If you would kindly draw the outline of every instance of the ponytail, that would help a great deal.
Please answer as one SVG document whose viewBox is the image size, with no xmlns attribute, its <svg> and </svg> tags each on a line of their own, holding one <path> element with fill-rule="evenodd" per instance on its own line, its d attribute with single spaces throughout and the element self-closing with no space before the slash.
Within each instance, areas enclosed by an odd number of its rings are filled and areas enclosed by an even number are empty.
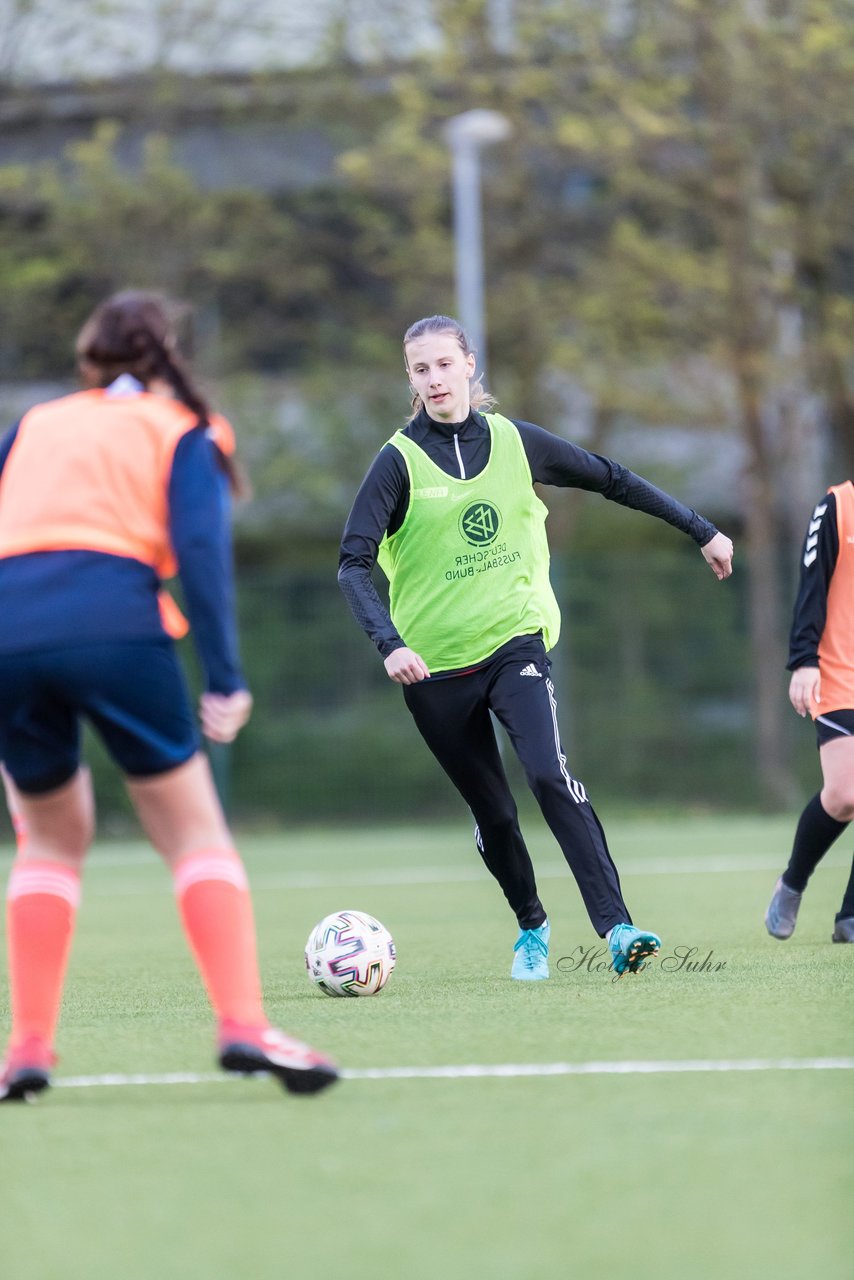
<svg viewBox="0 0 854 1280">
<path fill-rule="evenodd" d="M 166 382 L 176 398 L 195 414 L 201 427 L 210 425 L 211 409 L 179 354 L 176 327 L 176 306 L 162 295 L 148 291 L 128 290 L 113 295 L 99 305 L 81 329 L 75 347 L 78 366 L 84 384 L 90 387 L 107 387 L 123 372 L 133 376 L 147 388 L 157 379 Z M 218 462 L 228 478 L 230 487 L 237 496 L 248 496 L 249 486 L 245 475 L 235 458 L 216 447 Z"/>
<path fill-rule="evenodd" d="M 170 385 L 176 398 L 197 415 L 200 426 L 211 426 L 211 411 L 209 405 L 194 383 L 186 366 L 175 350 L 164 345 L 160 347 L 159 358 L 155 363 L 155 375 L 160 377 Z M 228 480 L 230 490 L 236 498 L 249 498 L 252 492 L 248 477 L 239 460 L 232 454 L 225 452 L 211 436 L 215 450 L 217 461 Z"/>
</svg>

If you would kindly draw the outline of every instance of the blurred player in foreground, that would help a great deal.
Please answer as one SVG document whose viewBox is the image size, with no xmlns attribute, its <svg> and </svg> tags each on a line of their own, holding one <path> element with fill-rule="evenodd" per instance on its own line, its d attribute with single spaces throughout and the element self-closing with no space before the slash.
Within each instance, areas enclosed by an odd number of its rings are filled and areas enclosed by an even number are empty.
<svg viewBox="0 0 854 1280">
<path fill-rule="evenodd" d="M 26 1099 L 49 1085 L 55 1034 L 78 901 L 83 863 L 95 831 L 91 777 L 79 758 L 80 719 L 89 720 L 122 771 L 142 826 L 172 873 L 182 924 L 218 1021 L 218 1056 L 223 1069 L 274 1074 L 291 1092 L 314 1092 L 336 1080 L 335 1067 L 309 1047 L 270 1027 L 263 1009 L 252 906 L 245 871 L 218 801 L 173 642 L 187 625 L 160 582 L 179 572 L 206 682 L 200 705 L 201 730 L 213 742 L 230 743 L 248 719 L 253 703 L 240 670 L 234 612 L 228 490 L 239 486 L 230 425 L 210 412 L 178 354 L 169 305 L 157 295 L 126 291 L 103 302 L 82 329 L 76 344 L 84 391 L 32 408 L 0 443 L 0 752 L 18 837 L 18 852 L 7 886 L 7 917 L 12 1026 L 5 1062 L 0 1069 L 0 1101 Z"/>
<path fill-rule="evenodd" d="M 413 416 L 377 455 L 357 495 L 343 535 L 338 578 L 355 617 L 383 656 L 388 677 L 403 686 L 404 698 L 423 738 L 473 812 L 479 854 L 501 887 L 519 925 L 510 976 L 524 981 L 548 978 L 549 927 L 504 771 L 489 712 L 502 723 L 524 768 L 529 785 L 574 874 L 595 931 L 608 941 L 615 972 L 634 971 L 661 946 L 657 935 L 633 926 L 602 828 L 581 782 L 570 774 L 560 740 L 548 652 L 559 638 L 560 612 L 550 584 L 545 508 L 532 486 L 537 483 L 586 489 L 663 519 L 695 539 L 719 579 L 731 573 L 732 543 L 705 519 L 613 461 L 588 452 L 536 426 L 485 411 L 494 403 L 475 378 L 475 356 L 460 325 L 448 316 L 432 316 L 413 324 L 404 337 L 405 365 L 412 392 Z M 370 579 L 377 559 L 390 581 L 390 615 Z"/>
<path fill-rule="evenodd" d="M 792 672 L 788 697 L 800 716 L 810 715 L 815 723 L 823 783 L 822 789 L 809 801 L 800 817 L 788 866 L 777 883 L 764 920 L 769 933 L 780 940 L 789 938 L 794 931 L 804 889 L 820 860 L 854 817 L 854 484 L 848 481 L 832 488 L 814 510 L 808 529 L 802 555 L 799 590 L 794 610 L 788 667 Z M 854 943 L 854 864 L 831 935 L 833 942 Z"/>
</svg>

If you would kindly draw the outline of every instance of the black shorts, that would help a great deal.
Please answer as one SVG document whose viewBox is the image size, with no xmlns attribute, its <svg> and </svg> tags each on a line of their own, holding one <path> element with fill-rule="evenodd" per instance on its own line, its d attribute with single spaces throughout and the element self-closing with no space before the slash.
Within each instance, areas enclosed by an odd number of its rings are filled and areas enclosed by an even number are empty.
<svg viewBox="0 0 854 1280">
<path fill-rule="evenodd" d="M 815 720 L 818 747 L 841 737 L 854 736 L 854 709 L 838 709 L 818 716 Z"/>
</svg>

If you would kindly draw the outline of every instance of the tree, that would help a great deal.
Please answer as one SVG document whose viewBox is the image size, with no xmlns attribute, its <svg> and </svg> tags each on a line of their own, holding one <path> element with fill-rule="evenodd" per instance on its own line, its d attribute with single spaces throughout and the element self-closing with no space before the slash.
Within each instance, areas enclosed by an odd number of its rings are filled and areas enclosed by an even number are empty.
<svg viewBox="0 0 854 1280">
<path fill-rule="evenodd" d="M 397 78 L 397 110 L 374 145 L 349 161 L 349 172 L 383 191 L 428 250 L 417 259 L 421 279 L 440 279 L 447 297 L 447 242 L 437 224 L 438 136 L 443 117 L 472 106 L 497 107 L 514 122 L 514 141 L 503 148 L 505 168 L 488 174 L 490 321 L 494 344 L 511 363 L 531 416 L 547 405 L 537 389 L 555 366 L 573 373 L 593 403 L 598 442 L 618 415 L 629 412 L 654 426 L 678 408 L 658 370 L 701 357 L 717 370 L 718 402 L 705 408 L 705 428 L 739 431 L 745 451 L 742 510 L 750 584 L 749 606 L 758 765 L 763 797 L 769 805 L 786 804 L 791 793 L 780 689 L 785 627 L 782 563 L 792 554 L 788 494 L 793 465 L 811 455 L 807 442 L 784 436 L 779 384 L 791 377 L 791 355 L 779 336 L 792 317 L 803 320 L 798 394 L 818 396 L 845 466 L 850 462 L 852 385 L 845 331 L 852 307 L 846 240 L 852 190 L 852 52 L 844 33 L 851 14 L 847 0 L 815 0 L 765 7 L 736 0 L 658 0 L 632 8 L 629 21 L 614 24 L 614 10 L 517 0 L 510 55 L 500 55 L 483 38 L 485 4 L 439 5 L 445 42 L 439 58 Z"/>
<path fill-rule="evenodd" d="M 234 367 L 274 362 L 276 369 L 291 366 L 305 339 L 301 323 L 308 307 L 317 306 L 328 288 L 330 269 L 322 257 L 309 255 L 298 219 L 261 192 L 230 190 L 204 193 L 187 173 L 173 164 L 167 139 L 154 133 L 146 139 L 138 170 L 130 173 L 117 157 L 122 131 L 112 122 L 103 122 L 89 139 L 69 146 L 61 164 L 0 169 L 0 219 L 4 227 L 0 257 L 0 320 L 7 338 L 0 355 L 8 376 L 57 376 L 66 371 L 74 333 L 86 314 L 105 294 L 129 286 L 160 289 L 194 301 L 199 312 L 207 361 L 220 374 Z"/>
<path fill-rule="evenodd" d="M 304 433 L 334 466 L 353 467 L 352 414 L 324 408 L 345 377 L 350 404 L 356 388 L 367 424 L 400 374 L 399 335 L 417 314 L 454 309 L 448 156 L 441 129 L 450 116 L 477 105 L 498 109 L 514 123 L 512 139 L 484 155 L 489 322 L 495 390 L 530 416 L 606 452 L 613 425 L 629 419 L 651 430 L 672 420 L 701 430 L 709 448 L 737 439 L 745 461 L 740 494 L 726 493 L 726 519 L 738 501 L 748 563 L 757 756 L 765 801 L 778 805 L 790 795 L 781 692 L 786 590 L 807 509 L 820 482 L 852 474 L 854 398 L 849 334 L 854 313 L 850 220 L 854 181 L 854 54 L 850 40 L 851 0 L 645 0 L 644 4 L 595 4 L 587 0 L 435 0 L 429 23 L 417 3 L 345 5 L 331 8 L 327 68 L 317 77 L 300 74 L 301 109 L 343 149 L 337 182 L 276 195 L 230 190 L 204 192 L 173 164 L 162 130 L 153 129 L 137 172 L 119 162 L 122 135 L 108 124 L 54 166 L 0 170 L 0 320 L 7 335 L 0 358 L 16 374 L 55 372 L 82 315 L 105 290 L 129 283 L 166 285 L 199 305 L 211 368 L 300 373 L 316 399 L 302 408 Z M 159 73 L 182 45 L 175 21 L 191 13 L 213 33 L 230 0 L 178 6 L 164 2 L 145 9 L 161 25 L 151 103 L 131 85 L 136 125 L 164 121 L 180 80 Z M 273 78 L 255 87 L 267 110 L 277 110 Z M 265 445 L 259 449 L 264 476 L 278 474 Z M 351 69 L 361 58 L 371 61 L 371 81 Z M 825 437 L 836 458 L 832 473 L 820 450 Z M 30 8 L 20 2 L 10 11 L 23 21 Z"/>
</svg>

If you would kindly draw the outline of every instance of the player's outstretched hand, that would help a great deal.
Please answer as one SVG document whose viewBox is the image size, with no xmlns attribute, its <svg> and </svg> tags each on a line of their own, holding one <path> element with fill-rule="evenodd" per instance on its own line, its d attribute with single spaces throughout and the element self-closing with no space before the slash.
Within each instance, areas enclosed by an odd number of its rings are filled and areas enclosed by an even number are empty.
<svg viewBox="0 0 854 1280">
<path fill-rule="evenodd" d="M 723 533 L 718 532 L 710 541 L 701 548 L 702 554 L 713 570 L 718 579 L 722 580 L 730 576 L 732 572 L 733 542 Z"/>
<path fill-rule="evenodd" d="M 202 694 L 200 701 L 200 718 L 203 735 L 214 742 L 223 743 L 231 743 L 248 720 L 252 711 L 253 701 L 251 694 L 244 688 L 227 695 L 208 692 Z"/>
<path fill-rule="evenodd" d="M 398 683 L 406 685 L 416 683 L 430 676 L 429 670 L 425 662 L 417 653 L 406 647 L 402 647 L 393 651 L 384 661 L 385 668 L 390 679 Z"/>
<path fill-rule="evenodd" d="M 795 670 L 791 677 L 789 689 L 790 700 L 796 712 L 803 717 L 808 714 L 813 701 L 818 702 L 820 698 L 820 670 L 816 667 L 805 666 Z"/>
</svg>

